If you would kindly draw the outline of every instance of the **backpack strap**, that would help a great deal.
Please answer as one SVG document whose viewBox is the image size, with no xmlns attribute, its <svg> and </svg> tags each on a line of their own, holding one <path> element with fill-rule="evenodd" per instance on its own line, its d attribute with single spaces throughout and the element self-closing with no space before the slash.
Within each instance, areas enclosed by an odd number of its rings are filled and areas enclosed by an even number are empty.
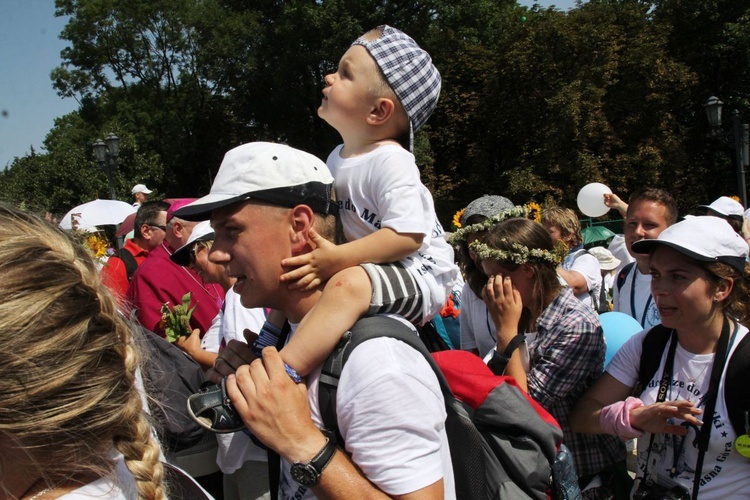
<svg viewBox="0 0 750 500">
<path fill-rule="evenodd" d="M 626 279 L 630 272 L 636 264 L 636 262 L 631 262 L 623 267 L 619 273 L 616 280 L 616 287 L 618 292 L 620 291 Z"/>
<path fill-rule="evenodd" d="M 661 358 L 671 334 L 671 329 L 666 328 L 661 323 L 651 328 L 643 340 L 641 357 L 638 376 L 638 381 L 633 393 L 638 396 L 642 393 L 655 374 L 660 364 Z"/>
<path fill-rule="evenodd" d="M 123 247 L 117 250 L 114 255 L 121 259 L 124 263 L 127 275 L 128 282 L 132 281 L 132 277 L 135 271 L 138 267 L 138 264 L 131 252 Z"/>
<path fill-rule="evenodd" d="M 745 335 L 736 348 L 728 362 L 725 378 L 724 395 L 730 421 L 737 435 L 750 434 L 750 390 L 748 382 L 750 375 L 750 333 Z"/>
<path fill-rule="evenodd" d="M 322 421 L 330 439 L 334 439 L 339 446 L 343 448 L 345 443 L 339 431 L 337 419 L 336 400 L 337 388 L 343 367 L 354 349 L 362 343 L 375 338 L 384 337 L 394 338 L 405 343 L 421 353 L 436 374 L 445 398 L 452 397 L 452 391 L 437 364 L 415 332 L 405 324 L 395 319 L 383 316 L 372 316 L 361 319 L 353 326 L 351 330 L 346 332 L 333 352 L 326 360 L 321 372 L 319 383 L 318 395 Z"/>
</svg>

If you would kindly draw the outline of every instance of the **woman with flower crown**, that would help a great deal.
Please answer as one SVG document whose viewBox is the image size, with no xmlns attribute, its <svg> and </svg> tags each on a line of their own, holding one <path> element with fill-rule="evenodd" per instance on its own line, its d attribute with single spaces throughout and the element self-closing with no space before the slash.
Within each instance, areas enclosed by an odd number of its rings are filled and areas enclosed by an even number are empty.
<svg viewBox="0 0 750 500">
<path fill-rule="evenodd" d="M 578 434 L 571 431 L 568 416 L 577 400 L 596 380 L 602 373 L 605 351 L 603 333 L 596 313 L 576 299 L 570 288 L 561 288 L 555 269 L 561 260 L 549 234 L 542 225 L 530 220 L 516 208 L 485 221 L 485 236 L 470 245 L 488 279 L 482 291 L 483 298 L 496 327 L 497 344 L 487 357 L 489 366 L 496 372 L 504 370 L 506 375 L 513 376 L 528 393 L 557 419 L 563 430 L 565 443 L 573 454 L 582 491 L 598 475 L 604 483 L 602 487 L 584 491 L 584 498 L 599 498 L 622 492 L 626 498 L 630 485 L 625 464 L 625 447 L 611 436 Z M 524 365 L 519 347 L 525 339 L 528 347 L 528 369 Z"/>
</svg>

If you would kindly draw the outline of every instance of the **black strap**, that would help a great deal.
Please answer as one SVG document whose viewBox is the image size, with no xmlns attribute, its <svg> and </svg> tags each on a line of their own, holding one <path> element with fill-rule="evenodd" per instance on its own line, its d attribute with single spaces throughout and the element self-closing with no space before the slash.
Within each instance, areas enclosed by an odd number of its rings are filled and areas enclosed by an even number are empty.
<svg viewBox="0 0 750 500">
<path fill-rule="evenodd" d="M 650 329 L 643 339 L 641 356 L 638 377 L 638 382 L 634 390 L 634 395 L 639 398 L 640 396 L 654 376 L 660 364 L 661 358 L 671 334 L 671 329 L 666 328 L 662 324 L 658 324 Z"/>
<path fill-rule="evenodd" d="M 270 448 L 267 448 L 268 459 L 269 489 L 271 500 L 278 500 L 278 492 L 280 481 L 281 466 L 280 461 L 280 455 Z M 276 347 L 279 351 L 283 348 L 291 331 L 291 327 L 288 321 L 286 321 L 281 330 Z"/>
<path fill-rule="evenodd" d="M 526 337 L 524 333 L 519 333 L 508 343 L 501 356 L 496 350 L 493 350 L 493 355 L 487 365 L 495 375 L 503 375 L 510 359 L 514 351 L 525 341 Z"/>
<path fill-rule="evenodd" d="M 128 282 L 132 281 L 132 277 L 134 273 L 138 267 L 138 263 L 132 253 L 123 247 L 115 251 L 115 255 L 122 260 L 126 270 Z"/>
<path fill-rule="evenodd" d="M 336 404 L 336 396 L 338 384 L 343 367 L 351 353 L 359 345 L 373 338 L 388 337 L 402 341 L 422 354 L 435 373 L 447 402 L 452 396 L 452 392 L 443 374 L 423 343 L 410 327 L 395 319 L 382 316 L 374 316 L 361 319 L 352 327 L 351 331 L 346 332 L 337 346 L 325 362 L 320 377 L 318 391 L 319 406 L 324 427 L 329 438 L 334 440 L 339 447 L 344 449 L 345 442 L 339 431 L 338 426 Z"/>
<path fill-rule="evenodd" d="M 730 326 L 729 321 L 725 316 L 720 338 L 718 342 L 711 372 L 708 393 L 708 397 L 703 415 L 703 425 L 701 426 L 698 444 L 699 452 L 696 465 L 692 495 L 693 500 L 697 500 L 704 459 L 709 443 L 719 386 L 726 361 L 730 342 Z M 738 328 L 736 325 L 732 339 L 733 340 Z"/>
<path fill-rule="evenodd" d="M 620 271 L 617 278 L 616 283 L 616 287 L 618 292 L 620 291 L 625 282 L 628 275 L 631 270 L 636 264 L 636 262 L 632 262 L 625 265 Z"/>
</svg>

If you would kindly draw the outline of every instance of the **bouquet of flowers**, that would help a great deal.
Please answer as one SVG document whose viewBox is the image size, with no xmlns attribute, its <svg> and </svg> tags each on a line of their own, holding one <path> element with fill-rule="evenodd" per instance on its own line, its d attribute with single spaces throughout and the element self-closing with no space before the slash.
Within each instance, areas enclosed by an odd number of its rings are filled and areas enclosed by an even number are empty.
<svg viewBox="0 0 750 500">
<path fill-rule="evenodd" d="M 189 336 L 192 331 L 189 322 L 191 317 L 198 304 L 190 309 L 191 296 L 191 292 L 187 292 L 182 298 L 182 303 L 171 308 L 169 302 L 162 304 L 161 309 L 162 316 L 159 327 L 165 331 L 167 341 L 174 342 L 181 336 Z"/>
</svg>

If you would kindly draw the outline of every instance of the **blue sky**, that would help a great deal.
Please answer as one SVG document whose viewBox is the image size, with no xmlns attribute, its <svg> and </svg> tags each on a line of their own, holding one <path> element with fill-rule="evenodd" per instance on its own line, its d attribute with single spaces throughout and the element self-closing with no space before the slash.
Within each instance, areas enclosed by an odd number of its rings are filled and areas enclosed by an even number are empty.
<svg viewBox="0 0 750 500">
<path fill-rule="evenodd" d="M 32 146 L 37 151 L 44 152 L 42 145 L 44 138 L 54 125 L 54 119 L 75 110 L 78 106 L 74 99 L 61 99 L 52 87 L 50 72 L 61 63 L 60 52 L 67 44 L 58 37 L 65 25 L 65 19 L 55 17 L 54 0 L 0 0 L 0 168 L 5 168 L 14 158 L 28 154 Z M 544 7 L 554 5 L 563 10 L 571 9 L 575 0 L 535 1 L 521 0 L 520 4 L 529 6 L 536 3 Z"/>
</svg>

